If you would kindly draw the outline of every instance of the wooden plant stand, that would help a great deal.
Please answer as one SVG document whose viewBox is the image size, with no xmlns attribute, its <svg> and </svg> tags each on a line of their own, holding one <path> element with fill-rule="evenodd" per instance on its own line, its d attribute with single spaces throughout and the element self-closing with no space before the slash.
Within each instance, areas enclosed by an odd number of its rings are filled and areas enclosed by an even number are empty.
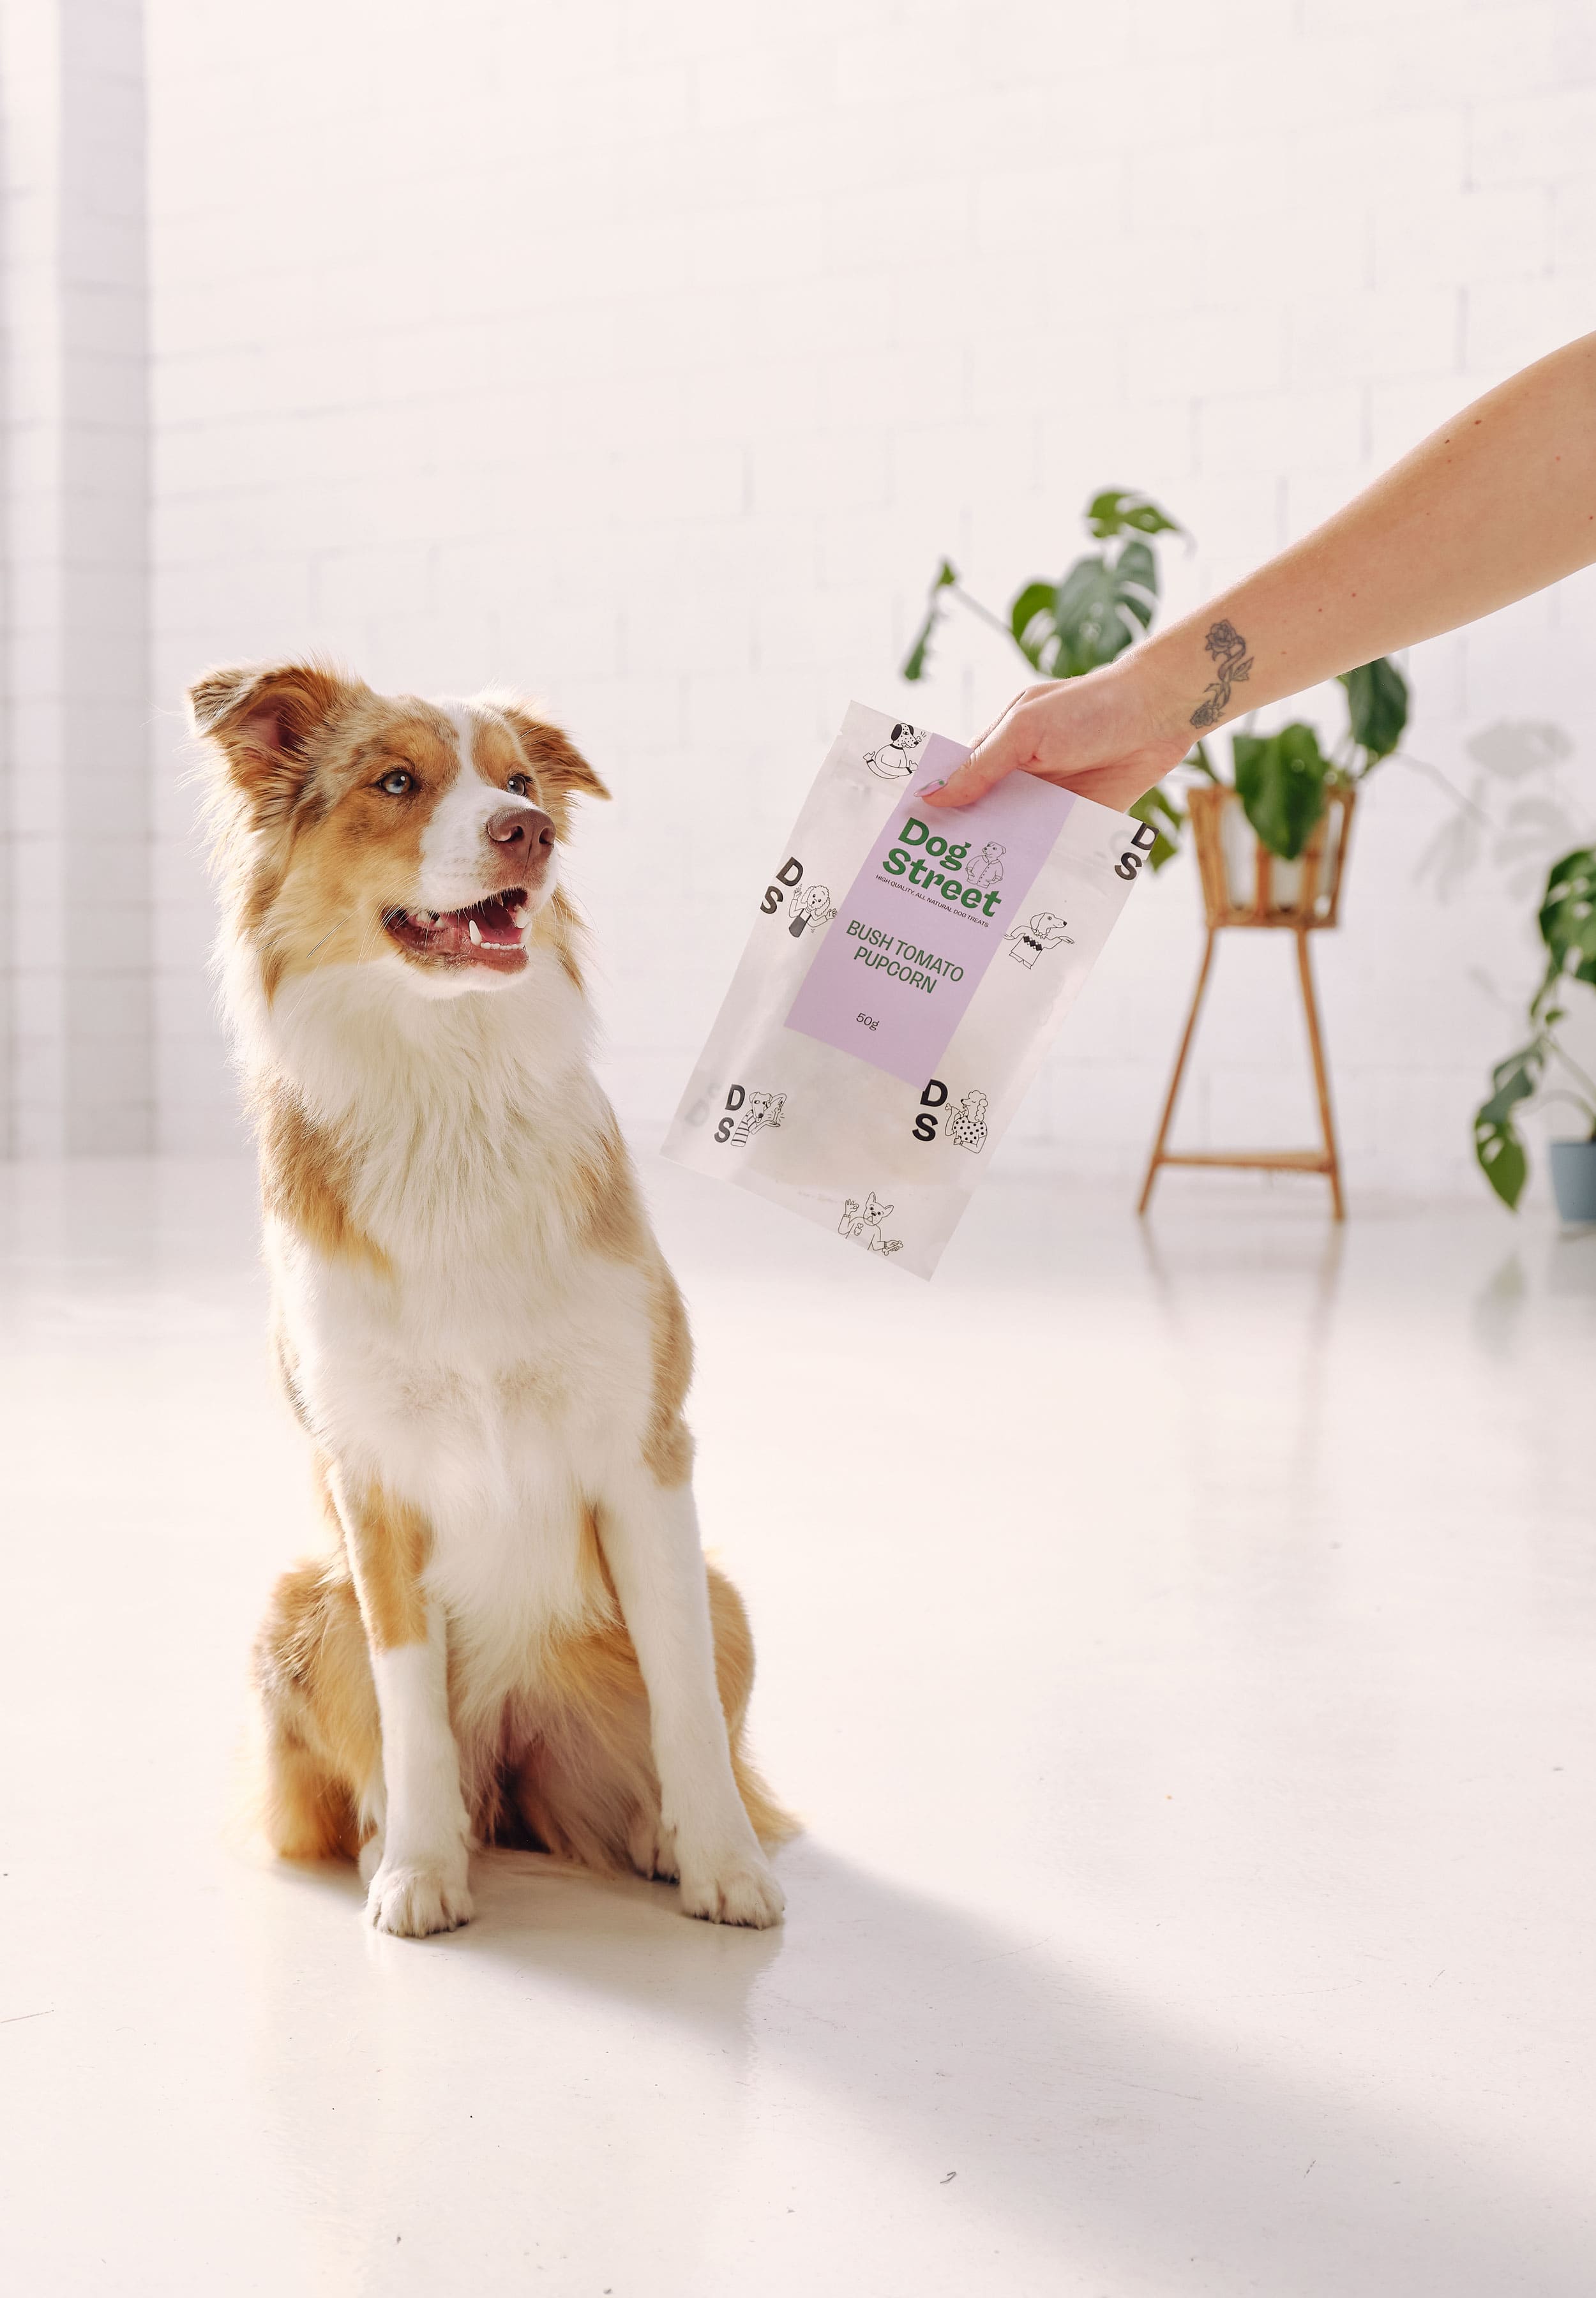
<svg viewBox="0 0 1596 2298">
<path fill-rule="evenodd" d="M 1353 804 L 1352 789 L 1335 791 L 1299 862 L 1286 864 L 1254 839 L 1233 789 L 1201 786 L 1189 793 L 1190 815 L 1203 887 L 1206 925 L 1204 951 L 1137 1209 L 1145 1215 L 1160 1170 L 1166 1166 L 1241 1169 L 1319 1173 L 1329 1180 L 1334 1219 L 1345 1219 L 1340 1166 L 1308 935 L 1337 924 L 1339 896 Z M 1317 1094 L 1323 1146 L 1318 1149 L 1172 1153 L 1166 1146 L 1213 960 L 1217 934 L 1228 929 L 1290 930 L 1295 937 L 1298 975 Z"/>
</svg>

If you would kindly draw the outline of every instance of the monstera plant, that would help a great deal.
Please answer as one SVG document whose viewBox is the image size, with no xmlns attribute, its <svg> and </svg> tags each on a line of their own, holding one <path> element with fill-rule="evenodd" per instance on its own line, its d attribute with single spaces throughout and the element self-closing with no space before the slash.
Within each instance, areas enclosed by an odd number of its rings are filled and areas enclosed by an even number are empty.
<svg viewBox="0 0 1596 2298">
<path fill-rule="evenodd" d="M 1110 548 L 1081 555 L 1056 583 L 1041 578 L 1024 584 L 1011 602 L 1006 617 L 998 616 L 965 591 L 953 563 L 944 558 L 930 587 L 926 615 L 900 673 L 906 681 L 917 682 L 924 675 L 930 642 L 948 606 L 955 598 L 1012 640 L 1033 668 L 1050 679 L 1077 676 L 1114 660 L 1152 623 L 1159 594 L 1159 568 L 1149 536 L 1184 531 L 1147 497 L 1125 490 L 1106 490 L 1094 496 L 1083 515 L 1090 536 Z"/>
<path fill-rule="evenodd" d="M 1010 639 L 1034 670 L 1047 679 L 1076 677 L 1112 661 L 1152 626 L 1161 584 L 1154 538 L 1186 532 L 1147 495 L 1110 488 L 1094 495 L 1083 514 L 1088 535 L 1103 548 L 1081 554 L 1056 582 L 1038 578 L 1020 587 L 1003 616 L 967 592 L 953 563 L 944 558 L 930 587 L 926 613 L 900 673 L 910 682 L 923 678 L 932 640 L 949 605 L 957 600 Z M 1239 731 L 1231 736 L 1232 782 L 1228 785 L 1200 738 L 1180 771 L 1236 790 L 1253 831 L 1269 851 L 1288 863 L 1299 859 L 1336 790 L 1354 785 L 1398 748 L 1408 718 L 1409 690 L 1401 671 L 1384 657 L 1344 674 L 1349 723 L 1341 741 L 1327 755 L 1313 727 L 1299 721 L 1267 737 Z M 1154 871 L 1176 855 L 1186 820 L 1178 783 L 1171 779 L 1149 792 L 1129 810 L 1157 833 L 1149 857 Z M 1253 667 L 1243 641 L 1223 623 L 1210 632 L 1216 718 L 1235 685 L 1245 684 Z"/>
<path fill-rule="evenodd" d="M 1353 788 L 1399 746 L 1409 715 L 1409 689 L 1404 676 L 1389 659 L 1382 657 L 1339 676 L 1348 702 L 1348 723 L 1336 747 L 1327 755 L 1312 725 L 1296 721 L 1268 737 L 1238 731 L 1230 737 L 1233 785 L 1253 831 L 1269 852 L 1288 862 L 1299 859 L 1336 790 Z M 1133 809 L 1163 833 L 1164 851 L 1151 856 L 1154 868 L 1173 854 L 1183 822 L 1177 796 L 1162 783 Z M 1184 765 L 1215 784 L 1224 783 L 1201 739 Z"/>
<path fill-rule="evenodd" d="M 1553 1177 L 1560 1210 L 1567 1219 L 1596 1219 L 1596 1082 L 1567 1051 L 1558 1032 L 1568 1016 L 1565 1001 L 1570 981 L 1596 987 L 1596 847 L 1573 850 L 1552 865 L 1536 921 L 1548 957 L 1544 975 L 1530 1003 L 1527 1015 L 1534 1031 L 1528 1042 L 1497 1065 L 1493 1073 L 1493 1093 L 1475 1114 L 1476 1158 L 1492 1187 L 1509 1208 L 1516 1210 L 1527 1177 L 1529 1161 L 1515 1120 L 1532 1105 L 1557 1101 L 1574 1106 L 1587 1130 L 1583 1139 L 1552 1144 Z"/>
</svg>

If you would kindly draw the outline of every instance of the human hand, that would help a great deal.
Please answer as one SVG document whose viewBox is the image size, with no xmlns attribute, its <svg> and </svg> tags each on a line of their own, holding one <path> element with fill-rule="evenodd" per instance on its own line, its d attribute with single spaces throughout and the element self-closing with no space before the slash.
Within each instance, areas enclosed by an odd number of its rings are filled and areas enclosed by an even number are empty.
<svg viewBox="0 0 1596 2298">
<path fill-rule="evenodd" d="M 970 756 L 936 793 L 922 793 L 924 804 L 934 806 L 968 806 L 1010 773 L 1021 769 L 1120 811 L 1131 804 L 1187 756 L 1193 740 L 1189 725 L 1159 726 L 1142 683 L 1128 665 L 1117 663 L 1075 679 L 1046 682 L 1028 687 L 980 738 Z"/>
</svg>

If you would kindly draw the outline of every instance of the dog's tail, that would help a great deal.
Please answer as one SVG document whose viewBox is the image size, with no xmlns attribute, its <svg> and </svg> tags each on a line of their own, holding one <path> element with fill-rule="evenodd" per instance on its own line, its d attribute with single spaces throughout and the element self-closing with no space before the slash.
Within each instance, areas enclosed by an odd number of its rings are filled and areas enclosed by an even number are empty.
<svg viewBox="0 0 1596 2298">
<path fill-rule="evenodd" d="M 768 1850 L 801 1832 L 801 1823 L 777 1802 L 745 1748 L 745 1718 L 755 1673 L 754 1649 L 746 1611 L 736 1587 L 713 1562 L 707 1568 L 718 1683 L 728 1727 L 734 1778 L 755 1833 Z"/>
</svg>

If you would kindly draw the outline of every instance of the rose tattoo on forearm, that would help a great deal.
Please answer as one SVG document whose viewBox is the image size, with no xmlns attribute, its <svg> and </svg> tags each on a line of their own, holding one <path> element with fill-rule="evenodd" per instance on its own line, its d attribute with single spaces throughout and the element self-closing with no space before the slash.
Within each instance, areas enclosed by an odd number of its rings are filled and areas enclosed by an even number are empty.
<svg viewBox="0 0 1596 2298">
<path fill-rule="evenodd" d="M 1193 727 L 1201 730 L 1215 725 L 1229 706 L 1232 686 L 1247 681 L 1253 662 L 1246 653 L 1246 642 L 1228 619 L 1214 623 L 1206 633 L 1205 649 L 1214 664 L 1216 675 L 1189 722 Z"/>
</svg>

